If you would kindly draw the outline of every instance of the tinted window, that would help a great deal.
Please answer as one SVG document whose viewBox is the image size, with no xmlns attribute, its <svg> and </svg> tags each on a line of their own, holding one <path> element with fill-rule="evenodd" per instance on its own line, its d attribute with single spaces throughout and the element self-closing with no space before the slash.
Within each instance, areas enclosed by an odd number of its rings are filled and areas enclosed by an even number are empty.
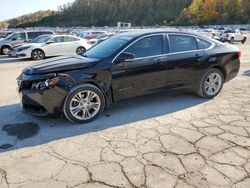
<svg viewBox="0 0 250 188">
<path fill-rule="evenodd" d="M 15 38 L 17 40 L 26 40 L 26 37 L 25 33 L 17 33 L 12 37 Z"/>
<path fill-rule="evenodd" d="M 52 34 L 52 32 L 48 31 L 42 31 L 38 32 L 28 32 L 28 37 L 29 39 L 33 39 L 41 35 L 48 34 Z"/>
<path fill-rule="evenodd" d="M 135 56 L 135 58 L 139 58 L 144 57 L 158 55 L 162 54 L 163 50 L 162 40 L 162 36 L 150 36 L 152 37 L 143 38 L 136 42 L 127 49 L 126 48 L 125 52 L 134 54 Z"/>
<path fill-rule="evenodd" d="M 171 51 L 172 53 L 175 52 L 179 52 L 188 51 L 197 50 L 198 48 L 196 39 L 194 37 L 181 35 L 169 35 L 169 39 Z"/>
<path fill-rule="evenodd" d="M 28 37 L 29 39 L 33 39 L 40 35 L 40 33 L 36 32 L 28 32 Z"/>
<path fill-rule="evenodd" d="M 62 36 L 58 37 L 55 37 L 53 40 L 54 43 L 59 43 L 64 42 L 64 37 Z"/>
<path fill-rule="evenodd" d="M 210 47 L 211 45 L 211 43 L 205 40 L 201 39 L 197 39 L 198 47 L 200 49 L 206 49 Z"/>
</svg>

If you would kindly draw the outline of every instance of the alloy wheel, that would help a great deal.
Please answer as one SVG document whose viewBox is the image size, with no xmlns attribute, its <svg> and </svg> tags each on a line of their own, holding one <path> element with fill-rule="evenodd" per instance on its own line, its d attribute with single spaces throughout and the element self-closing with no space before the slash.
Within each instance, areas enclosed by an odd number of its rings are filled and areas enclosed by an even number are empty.
<svg viewBox="0 0 250 188">
<path fill-rule="evenodd" d="M 74 118 L 78 119 L 79 120 L 88 120 L 92 118 L 99 112 L 101 105 L 101 101 L 99 97 L 95 92 L 87 90 L 77 93 L 74 97 L 73 97 L 70 103 L 70 112 Z"/>
<path fill-rule="evenodd" d="M 81 55 L 82 54 L 86 51 L 85 48 L 81 47 L 79 47 L 76 52 L 78 54 L 76 55 Z"/>
<path fill-rule="evenodd" d="M 212 96 L 217 94 L 220 90 L 222 86 L 222 78 L 220 74 L 218 73 L 211 73 L 207 78 L 205 82 L 205 91 L 208 95 Z"/>
<path fill-rule="evenodd" d="M 5 47 L 2 49 L 2 53 L 5 55 L 7 55 L 8 54 L 10 49 L 7 47 Z"/>
<path fill-rule="evenodd" d="M 44 58 L 44 56 L 43 52 L 39 50 L 35 50 L 33 53 L 33 59 L 40 60 Z"/>
</svg>

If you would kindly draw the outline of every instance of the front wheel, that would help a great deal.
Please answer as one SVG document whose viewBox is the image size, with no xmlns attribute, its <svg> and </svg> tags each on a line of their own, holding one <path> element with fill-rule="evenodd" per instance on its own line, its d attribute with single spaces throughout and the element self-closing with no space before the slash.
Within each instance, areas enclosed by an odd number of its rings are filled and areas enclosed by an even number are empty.
<svg viewBox="0 0 250 188">
<path fill-rule="evenodd" d="M 219 69 L 213 68 L 211 68 L 205 73 L 201 81 L 200 87 L 198 93 L 197 91 L 198 95 L 199 95 L 204 98 L 213 98 L 218 95 L 222 88 L 224 83 L 224 77 L 222 73 Z"/>
<path fill-rule="evenodd" d="M 66 118 L 72 122 L 77 123 L 86 123 L 92 121 L 98 117 L 102 112 L 104 108 L 105 104 L 105 99 L 101 91 L 96 86 L 89 84 L 84 84 L 72 90 L 66 98 L 65 103 L 64 101 L 63 111 Z"/>
<path fill-rule="evenodd" d="M 83 47 L 78 47 L 76 51 L 77 55 L 80 55 L 86 52 L 86 49 Z"/>
<path fill-rule="evenodd" d="M 234 40 L 233 36 L 230 40 L 230 43 L 233 44 L 234 44 Z"/>
<path fill-rule="evenodd" d="M 45 55 L 43 51 L 38 49 L 37 50 L 33 50 L 31 54 L 31 58 L 34 60 L 41 60 L 45 58 Z"/>
<path fill-rule="evenodd" d="M 8 46 L 3 46 L 1 50 L 1 54 L 5 55 L 9 55 L 8 54 L 10 50 L 10 47 Z"/>
<path fill-rule="evenodd" d="M 242 41 L 242 45 L 243 44 L 246 42 L 246 38 L 245 37 Z"/>
</svg>

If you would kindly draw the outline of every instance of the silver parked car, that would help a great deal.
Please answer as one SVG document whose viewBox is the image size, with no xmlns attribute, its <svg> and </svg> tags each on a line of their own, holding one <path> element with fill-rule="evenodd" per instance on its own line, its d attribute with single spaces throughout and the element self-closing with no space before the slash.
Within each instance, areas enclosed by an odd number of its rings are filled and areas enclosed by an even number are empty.
<svg viewBox="0 0 250 188">
<path fill-rule="evenodd" d="M 9 51 L 8 55 L 12 57 L 16 57 L 17 55 L 18 48 L 19 48 L 23 45 L 27 43 L 21 43 L 23 44 L 18 44 L 12 47 Z M 51 35 L 52 34 L 44 34 L 46 35 L 41 35 L 35 38 L 28 42 L 29 43 L 38 43 L 44 39 L 42 38 L 44 38 Z"/>
<path fill-rule="evenodd" d="M 22 31 L 18 32 L 15 32 L 9 35 L 3 39 L 0 40 L 0 51 L 2 55 L 8 55 L 10 48 L 18 44 L 26 43 L 35 38 L 41 35 L 48 34 L 55 34 L 51 31 Z"/>
<path fill-rule="evenodd" d="M 63 55 L 81 54 L 83 53 L 90 48 L 91 48 L 91 45 L 87 43 L 87 41 L 83 39 L 77 37 L 66 35 L 50 35 L 48 36 L 43 38 L 33 43 L 30 43 L 24 44 L 20 46 L 16 49 L 16 56 L 21 57 L 31 58 L 34 60 L 38 60 L 43 59 L 46 57 L 58 56 Z"/>
</svg>

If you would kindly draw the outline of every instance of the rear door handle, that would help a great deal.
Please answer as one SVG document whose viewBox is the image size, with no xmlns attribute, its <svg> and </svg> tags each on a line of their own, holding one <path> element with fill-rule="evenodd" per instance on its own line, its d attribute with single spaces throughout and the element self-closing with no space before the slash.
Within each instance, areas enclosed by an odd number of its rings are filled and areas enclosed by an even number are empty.
<svg viewBox="0 0 250 188">
<path fill-rule="evenodd" d="M 200 54 L 196 54 L 195 57 L 196 60 L 201 60 L 203 57 L 204 56 Z"/>
</svg>

